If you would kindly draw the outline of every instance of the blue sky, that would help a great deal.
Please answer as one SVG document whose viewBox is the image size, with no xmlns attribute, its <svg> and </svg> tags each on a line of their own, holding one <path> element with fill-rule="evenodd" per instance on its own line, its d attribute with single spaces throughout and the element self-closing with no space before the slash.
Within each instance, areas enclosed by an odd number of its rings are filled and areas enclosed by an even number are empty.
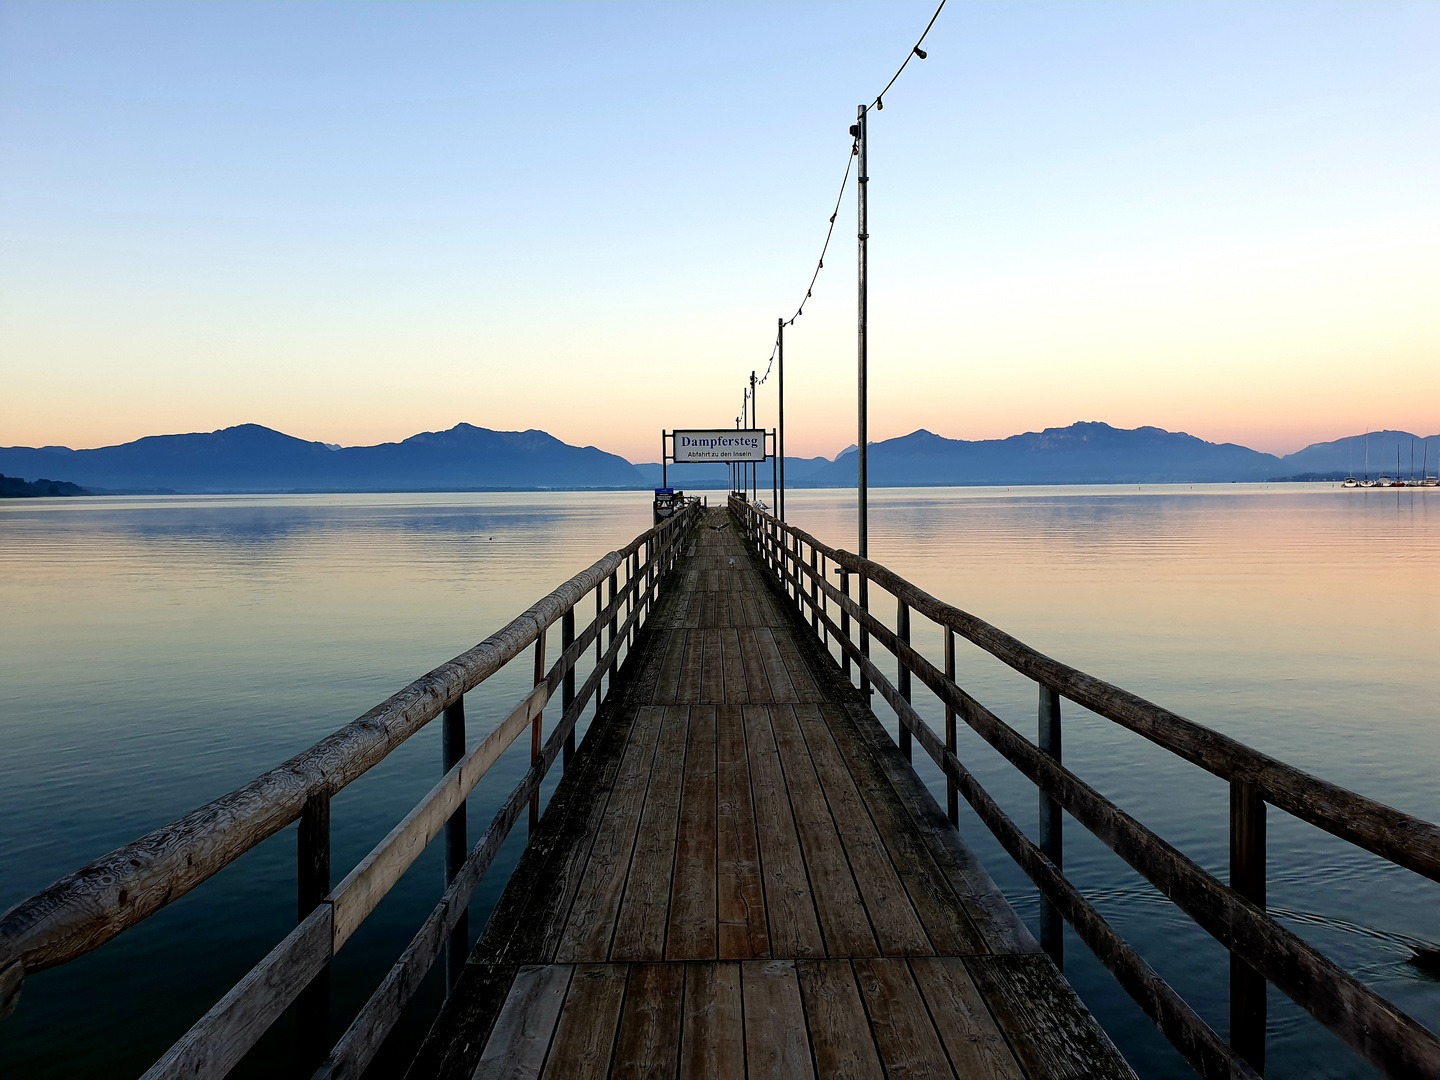
<svg viewBox="0 0 1440 1080">
<path fill-rule="evenodd" d="M 731 422 L 744 378 L 767 357 L 775 323 L 803 294 L 843 167 L 856 104 L 882 87 L 934 10 L 923 4 L 271 4 L 137 5 L 0 4 L 0 368 L 0 443 L 89 445 L 251 421 L 334 443 L 376 442 L 465 421 L 501 428 L 537 427 L 638 458 L 652 455 L 660 427 Z M 1156 424 L 1281 452 L 1371 426 L 1440 429 L 1440 4 L 967 4 L 951 3 L 871 126 L 872 435 L 886 438 L 923 426 L 952 437 L 986 437 L 1085 419 Z M 853 440 L 854 209 L 847 197 L 829 264 L 788 347 L 792 448 L 829 455 Z"/>
</svg>

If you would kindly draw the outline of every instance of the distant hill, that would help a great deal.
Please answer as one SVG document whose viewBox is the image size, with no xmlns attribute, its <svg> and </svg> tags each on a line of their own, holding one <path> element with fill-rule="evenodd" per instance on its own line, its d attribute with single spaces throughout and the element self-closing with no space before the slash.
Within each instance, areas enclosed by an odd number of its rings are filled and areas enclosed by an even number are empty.
<svg viewBox="0 0 1440 1080">
<path fill-rule="evenodd" d="M 1238 445 L 1211 443 L 1189 435 L 1151 427 L 1120 429 L 1103 423 L 1087 422 L 994 440 L 950 440 L 921 429 L 909 435 L 869 445 L 869 482 L 875 486 L 1200 482 L 1250 481 L 1271 478 L 1284 470 L 1279 458 Z M 856 482 L 857 454 L 847 452 L 811 478 L 813 486 L 850 486 Z"/>
<path fill-rule="evenodd" d="M 0 449 L 0 471 L 23 476 L 64 475 L 91 489 L 119 492 L 168 490 L 183 493 L 286 491 L 367 491 L 634 488 L 644 486 L 644 479 L 627 460 L 592 447 L 573 447 L 542 431 L 500 432 L 463 423 L 447 431 L 421 433 L 398 443 L 333 449 L 322 443 L 305 441 L 259 425 L 247 424 L 212 432 L 148 437 L 121 445 L 78 451 L 61 447 Z"/>
<path fill-rule="evenodd" d="M 72 483 L 42 478 L 29 482 L 17 477 L 11 477 L 0 474 L 0 498 L 75 496 L 88 495 L 92 493 Z"/>
<path fill-rule="evenodd" d="M 62 476 L 94 492 L 204 492 L 643 489 L 660 485 L 659 463 L 634 464 L 596 448 L 571 446 L 542 431 L 504 432 L 461 424 L 447 431 L 422 433 L 396 443 L 344 448 L 302 440 L 259 425 L 242 425 L 213 432 L 148 437 L 121 445 L 81 451 L 56 446 L 0 448 L 0 473 L 27 478 Z M 874 487 L 917 486 L 1260 481 L 1287 478 L 1338 478 L 1364 472 L 1366 435 L 1317 444 L 1282 458 L 1230 443 L 1215 443 L 1154 427 L 1123 429 L 1095 421 L 992 440 L 951 440 L 925 430 L 869 445 L 870 482 Z M 1426 440 L 1406 432 L 1386 430 L 1368 435 L 1371 476 L 1394 472 L 1397 447 L 1406 477 L 1413 440 L 1417 474 L 1427 459 L 1431 476 L 1440 464 L 1440 435 L 1425 449 Z M 788 457 L 787 480 L 789 487 L 849 487 L 855 483 L 857 454 L 851 446 L 834 459 Z M 719 465 L 671 465 L 670 485 L 695 490 L 725 488 L 729 470 Z M 769 463 L 760 466 L 759 487 L 770 489 Z"/>
</svg>

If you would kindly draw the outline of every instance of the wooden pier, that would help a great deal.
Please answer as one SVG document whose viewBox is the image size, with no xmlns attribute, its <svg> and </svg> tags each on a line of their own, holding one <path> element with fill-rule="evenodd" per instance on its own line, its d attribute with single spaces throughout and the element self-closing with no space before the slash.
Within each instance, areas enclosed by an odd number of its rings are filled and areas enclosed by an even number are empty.
<svg viewBox="0 0 1440 1080">
<path fill-rule="evenodd" d="M 0 916 L 0 1021 L 18 1007 L 25 980 L 101 947 L 288 827 L 297 824 L 298 924 L 146 1071 L 145 1080 L 220 1080 L 289 1009 L 296 1017 L 295 1075 L 320 1080 L 364 1077 L 432 967 L 443 963 L 449 995 L 407 1075 L 412 1079 L 510 1077 L 1099 1078 L 1135 1075 L 1061 975 L 1065 924 L 1205 1080 L 1252 1080 L 1264 1074 L 1267 988 L 1279 989 L 1386 1077 L 1440 1077 L 1440 1038 L 1272 917 L 1265 907 L 1267 811 L 1284 812 L 1428 880 L 1440 882 L 1440 827 L 1325 781 L 1045 655 L 869 560 L 827 545 L 736 495 L 724 509 L 683 500 L 657 525 L 564 583 L 489 637 L 273 770 L 69 874 Z M 1061 733 L 1065 701 L 1132 732 L 1230 785 L 1230 875 L 1223 883 L 1064 766 Z M 1229 952 L 1231 1023 L 1223 1039 L 1105 919 L 1064 873 L 1063 825 L 1083 826 Z M 330 962 L 431 842 L 444 835 L 445 872 L 438 901 L 338 1041 L 331 1041 Z M 438 718 L 444 770 L 433 789 L 336 884 L 331 882 L 330 799 Z M 956 682 L 956 638 L 983 650 L 1038 687 L 1038 738 L 1032 742 Z M 1041 899 L 1038 946 L 956 830 L 961 798 L 1037 887 Z M 1038 789 L 1036 840 L 1008 816 L 958 758 L 956 731 L 963 722 Z M 474 746 L 465 737 L 465 699 L 510 664 L 533 664 L 533 689 Z M 475 890 L 528 809 L 529 843 L 473 950 L 466 915 Z M 471 846 L 465 803 L 499 759 L 528 741 L 530 767 Z M 910 766 L 917 744 L 946 777 L 943 811 Z M 944 708 L 944 732 L 935 731 L 914 703 L 917 687 Z M 938 630 L 944 670 L 914 643 Z M 542 783 L 557 762 L 564 774 L 541 814 Z M 893 715 L 900 738 L 893 741 L 871 706 Z"/>
<path fill-rule="evenodd" d="M 755 564 L 725 510 L 711 510 L 580 753 L 553 798 L 409 1076 L 413 1077 L 963 1077 L 1121 1077 L 1134 1075 L 967 849 L 861 698 Z"/>
</svg>

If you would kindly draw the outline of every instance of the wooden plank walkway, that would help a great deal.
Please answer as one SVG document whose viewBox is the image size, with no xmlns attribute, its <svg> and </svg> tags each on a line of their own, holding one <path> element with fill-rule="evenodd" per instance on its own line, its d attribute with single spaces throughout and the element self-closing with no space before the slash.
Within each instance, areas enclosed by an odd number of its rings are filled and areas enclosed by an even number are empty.
<svg viewBox="0 0 1440 1080">
<path fill-rule="evenodd" d="M 994 1078 L 1133 1077 L 1133 1073 L 979 866 L 864 702 L 753 561 L 724 510 L 711 510 L 570 766 L 409 1074 L 414 1077 Z"/>
</svg>

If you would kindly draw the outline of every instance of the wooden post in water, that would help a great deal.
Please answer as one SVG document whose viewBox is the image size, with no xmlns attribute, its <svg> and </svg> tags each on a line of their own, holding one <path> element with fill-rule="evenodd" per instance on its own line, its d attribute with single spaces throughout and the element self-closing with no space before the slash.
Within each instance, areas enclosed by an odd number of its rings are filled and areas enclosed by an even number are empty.
<svg viewBox="0 0 1440 1080">
<path fill-rule="evenodd" d="M 947 627 L 944 631 L 944 672 L 947 679 L 954 684 L 956 677 L 955 652 L 955 631 Z M 958 751 L 956 717 L 955 709 L 947 702 L 945 709 L 945 748 L 954 754 Z M 958 827 L 958 791 L 953 780 L 947 775 L 946 779 L 947 799 L 947 813 L 952 826 Z"/>
<path fill-rule="evenodd" d="M 576 689 L 575 666 L 572 662 L 565 670 L 562 685 L 562 717 L 568 714 L 574 702 Z M 573 605 L 565 611 L 561 623 L 561 644 L 562 652 L 567 651 L 575 642 L 575 614 Z M 575 733 L 573 726 L 565 740 L 562 759 L 562 769 L 568 770 L 576 745 Z"/>
<path fill-rule="evenodd" d="M 900 641 L 910 645 L 911 638 L 910 609 L 903 600 L 897 600 L 896 632 Z M 908 703 L 912 701 L 912 687 L 910 670 L 897 654 L 897 684 L 901 697 Z M 907 761 L 912 761 L 912 734 L 902 721 L 898 726 L 899 746 Z"/>
<path fill-rule="evenodd" d="M 534 654 L 534 678 L 533 685 L 537 686 L 545 681 L 545 656 L 547 630 L 541 630 L 536 640 Z M 531 765 L 540 759 L 543 742 L 542 731 L 543 710 L 536 714 L 532 722 L 531 741 Z M 533 833 L 539 819 L 539 789 L 531 797 L 529 807 L 529 829 Z"/>
<path fill-rule="evenodd" d="M 1038 748 L 1058 763 L 1062 756 L 1060 699 L 1056 691 L 1042 684 L 1039 688 L 1038 729 Z M 1061 806 L 1042 790 L 1039 795 L 1039 846 L 1058 871 L 1063 869 L 1063 823 Z M 1059 912 L 1043 894 L 1040 898 L 1040 914 L 1041 946 L 1057 966 L 1063 970 L 1063 920 Z"/>
<path fill-rule="evenodd" d="M 447 888 L 460 870 L 468 854 L 466 803 L 462 801 L 446 822 L 444 833 L 444 881 Z M 447 773 L 466 753 L 466 734 L 464 698 L 462 694 L 456 701 L 444 709 L 442 720 L 442 774 Z M 461 914 L 447 943 L 445 968 L 447 997 L 457 982 L 468 953 L 468 912 Z"/>
<path fill-rule="evenodd" d="M 329 794 L 311 795 L 304 803 L 297 827 L 297 922 L 303 921 L 329 893 L 331 888 L 330 803 Z M 330 968 L 327 963 L 296 999 L 297 1016 L 296 1049 L 298 1059 L 307 1072 L 322 1061 L 329 1049 L 330 999 Z"/>
<path fill-rule="evenodd" d="M 1230 887 L 1264 911 L 1266 904 L 1266 803 L 1253 782 L 1236 777 L 1231 779 L 1230 818 Z M 1230 959 L 1230 1044 L 1260 1076 L 1264 1074 L 1265 1035 L 1267 1011 L 1265 979 L 1232 951 Z"/>
</svg>

